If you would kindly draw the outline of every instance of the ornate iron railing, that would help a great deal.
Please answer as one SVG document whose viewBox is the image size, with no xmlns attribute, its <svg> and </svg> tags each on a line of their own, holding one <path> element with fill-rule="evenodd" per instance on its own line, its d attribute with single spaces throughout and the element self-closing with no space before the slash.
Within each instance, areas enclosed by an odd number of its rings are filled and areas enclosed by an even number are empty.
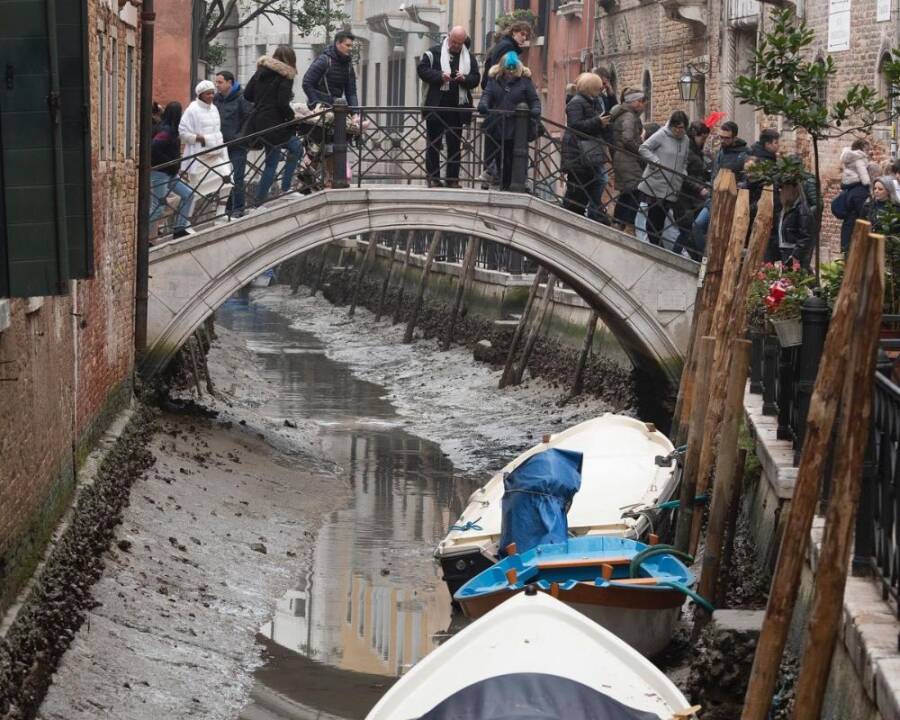
<svg viewBox="0 0 900 720">
<path fill-rule="evenodd" d="M 574 174 L 562 165 L 562 144 L 599 140 L 545 119 L 532 118 L 524 105 L 514 111 L 489 111 L 485 117 L 465 108 L 449 112 L 445 108 L 363 107 L 352 116 L 346 105 L 336 104 L 334 108 L 300 117 L 290 122 L 151 168 L 162 203 L 150 203 L 158 215 L 149 237 L 156 240 L 182 228 L 185 232 L 242 216 L 242 207 L 253 212 L 285 195 L 369 184 L 441 184 L 456 187 L 492 188 L 527 193 L 609 224 L 611 208 L 622 199 L 616 185 L 612 156 L 618 153 L 635 155 L 631 150 L 600 141 L 606 158 L 598 162 L 593 172 Z M 641 206 L 636 219 L 638 236 L 679 251 L 678 232 L 697 208 L 699 194 L 710 189 L 708 184 L 640 158 L 660 187 L 656 194 L 667 196 L 650 210 Z M 446 147 L 439 150 L 434 164 L 435 129 L 439 129 L 445 146 L 448 132 L 459 138 L 459 155 L 449 159 Z M 487 261 L 487 256 L 504 256 L 510 253 L 485 243 L 482 253 L 487 263 L 521 267 L 520 259 Z M 288 144 L 273 145 L 268 139 L 288 129 L 292 139 L 298 137 L 301 159 Z M 181 215 L 168 199 L 176 189 L 184 195 Z M 510 142 L 498 142 L 498 131 L 502 129 L 513 135 Z M 594 179 L 605 177 L 601 195 Z M 488 154 L 494 154 L 492 167 L 485 166 Z M 234 167 L 245 166 L 242 176 Z M 427 162 L 431 146 L 432 166 Z"/>
</svg>

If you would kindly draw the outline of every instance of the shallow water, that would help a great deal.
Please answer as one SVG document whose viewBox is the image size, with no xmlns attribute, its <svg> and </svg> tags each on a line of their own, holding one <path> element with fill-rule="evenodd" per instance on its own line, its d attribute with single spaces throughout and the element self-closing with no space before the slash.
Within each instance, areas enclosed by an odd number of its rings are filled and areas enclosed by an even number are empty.
<svg viewBox="0 0 900 720">
<path fill-rule="evenodd" d="M 450 599 L 430 552 L 459 514 L 478 480 L 459 473 L 437 444 L 411 434 L 379 385 L 356 379 L 347 366 L 326 357 L 322 344 L 311 334 L 291 327 L 288 319 L 244 298 L 233 298 L 217 312 L 217 321 L 243 338 L 262 364 L 262 374 L 273 391 L 257 410 L 274 419 L 313 421 L 318 426 L 319 440 L 343 471 L 352 491 L 352 505 L 327 517 L 309 558 L 298 558 L 298 581 L 283 597 L 277 598 L 274 617 L 260 629 L 260 639 L 268 649 L 266 665 L 258 671 L 250 704 L 242 710 L 240 718 L 361 718 L 395 679 L 445 638 L 451 624 Z"/>
</svg>

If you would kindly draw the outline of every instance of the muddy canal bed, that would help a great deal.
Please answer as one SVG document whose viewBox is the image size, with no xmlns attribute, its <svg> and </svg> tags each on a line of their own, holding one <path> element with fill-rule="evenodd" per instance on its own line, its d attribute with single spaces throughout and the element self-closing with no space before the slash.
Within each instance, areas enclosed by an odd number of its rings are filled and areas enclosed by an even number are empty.
<svg viewBox="0 0 900 720">
<path fill-rule="evenodd" d="M 462 347 L 442 354 L 431 340 L 402 346 L 399 328 L 373 322 L 372 314 L 360 309 L 355 319 L 321 299 L 290 297 L 281 287 L 230 300 L 218 313 L 218 337 L 209 359 L 219 397 L 202 399 L 218 416 L 164 415 L 151 445 L 157 464 L 136 485 L 95 593 L 97 602 L 63 660 L 39 715 L 45 719 L 272 718 L 360 718 L 405 670 L 458 628 L 430 552 L 462 509 L 465 499 L 490 473 L 541 436 L 607 410 L 598 399 L 558 408 L 559 391 L 537 381 L 498 393 L 497 372 L 474 362 Z"/>
</svg>

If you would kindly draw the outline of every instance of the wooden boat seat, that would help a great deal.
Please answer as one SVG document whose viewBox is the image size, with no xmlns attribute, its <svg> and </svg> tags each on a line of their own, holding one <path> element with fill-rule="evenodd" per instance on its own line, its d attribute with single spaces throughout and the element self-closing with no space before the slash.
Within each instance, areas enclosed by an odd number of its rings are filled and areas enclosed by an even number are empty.
<svg viewBox="0 0 900 720">
<path fill-rule="evenodd" d="M 542 570 L 577 567 L 588 567 L 604 565 L 625 565 L 630 564 L 633 556 L 624 556 L 620 557 L 599 558 L 591 559 L 583 559 L 563 560 L 539 562 L 537 567 Z"/>
</svg>

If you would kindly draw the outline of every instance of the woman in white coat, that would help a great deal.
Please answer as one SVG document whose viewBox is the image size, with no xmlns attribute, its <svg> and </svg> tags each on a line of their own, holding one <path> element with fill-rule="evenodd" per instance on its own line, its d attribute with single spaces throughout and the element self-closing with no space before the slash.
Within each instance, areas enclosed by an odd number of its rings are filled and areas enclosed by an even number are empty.
<svg viewBox="0 0 900 720">
<path fill-rule="evenodd" d="M 195 88 L 196 99 L 186 108 L 179 125 L 179 137 L 184 144 L 181 170 L 189 175 L 193 187 L 197 190 L 199 185 L 212 176 L 218 184 L 230 177 L 231 169 L 227 148 L 221 146 L 224 142 L 221 129 L 219 112 L 213 102 L 216 87 L 210 80 L 202 80 Z M 210 152 L 204 154 L 197 158 L 190 157 L 202 152 L 206 148 L 211 148 Z"/>
</svg>

